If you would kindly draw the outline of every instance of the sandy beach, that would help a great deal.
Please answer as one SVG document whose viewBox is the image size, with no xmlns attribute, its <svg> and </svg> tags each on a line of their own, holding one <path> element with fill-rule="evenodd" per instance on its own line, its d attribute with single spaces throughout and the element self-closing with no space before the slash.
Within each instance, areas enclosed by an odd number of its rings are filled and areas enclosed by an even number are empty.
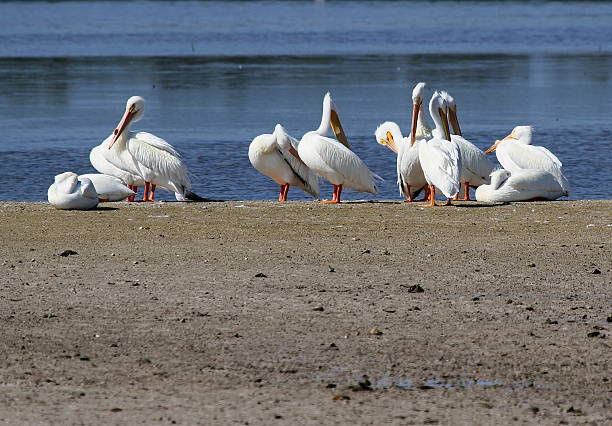
<svg viewBox="0 0 612 426">
<path fill-rule="evenodd" d="M 104 203 L 95 211 L 57 211 L 46 203 L 0 203 L 0 299 L 2 327 L 0 333 L 0 424 L 238 424 L 261 425 L 286 424 L 541 424 L 612 424 L 612 201 L 571 201 L 494 205 L 460 202 L 454 207 L 425 208 L 397 201 L 344 203 L 334 207 L 310 202 L 231 202 L 207 203 Z"/>
</svg>

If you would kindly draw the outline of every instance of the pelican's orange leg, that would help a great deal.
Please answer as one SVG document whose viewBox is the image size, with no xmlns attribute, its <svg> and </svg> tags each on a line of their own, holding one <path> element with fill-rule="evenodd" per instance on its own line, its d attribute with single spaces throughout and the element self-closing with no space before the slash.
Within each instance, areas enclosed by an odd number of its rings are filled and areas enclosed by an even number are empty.
<svg viewBox="0 0 612 426">
<path fill-rule="evenodd" d="M 340 203 L 340 197 L 342 190 L 342 185 L 334 185 L 333 197 L 332 200 L 321 201 L 321 203 L 325 204 Z"/>
<path fill-rule="evenodd" d="M 130 202 L 136 201 L 135 200 L 138 190 L 138 186 L 136 185 L 128 185 L 128 188 L 134 191 L 136 193 L 133 195 L 128 197 L 127 200 Z"/>
<path fill-rule="evenodd" d="M 287 201 L 288 193 L 290 186 L 290 185 L 288 182 L 285 186 L 283 193 L 283 202 L 285 202 Z"/>
<path fill-rule="evenodd" d="M 150 189 L 151 187 L 150 195 L 149 193 L 149 198 L 145 201 L 154 201 L 155 192 L 156 188 L 156 184 L 151 184 Z"/>
<path fill-rule="evenodd" d="M 428 201 L 429 199 L 429 187 L 430 186 L 426 185 L 423 188 L 423 198 L 420 200 L 417 201 Z"/>
<path fill-rule="evenodd" d="M 281 184 L 280 187 L 279 197 L 277 201 L 282 202 L 286 201 L 286 193 L 288 184 Z"/>
<path fill-rule="evenodd" d="M 433 207 L 438 205 L 435 202 L 435 187 L 434 185 L 430 185 L 429 188 L 429 197 L 430 203 L 428 204 L 422 205 L 425 207 Z"/>
<path fill-rule="evenodd" d="M 463 200 L 470 201 L 470 189 L 469 182 L 466 181 L 465 183 L 465 187 Z"/>
<path fill-rule="evenodd" d="M 148 201 L 149 194 L 150 188 L 150 182 L 145 182 L 144 188 L 144 192 L 143 197 L 141 200 L 134 200 L 138 202 L 143 202 Z"/>
<path fill-rule="evenodd" d="M 414 200 L 414 199 L 411 193 L 410 189 L 410 185 L 406 185 L 406 187 L 407 199 L 403 201 L 406 202 L 413 202 Z"/>
<path fill-rule="evenodd" d="M 449 198 L 444 205 L 445 206 L 451 206 L 452 204 L 451 199 Z"/>
</svg>

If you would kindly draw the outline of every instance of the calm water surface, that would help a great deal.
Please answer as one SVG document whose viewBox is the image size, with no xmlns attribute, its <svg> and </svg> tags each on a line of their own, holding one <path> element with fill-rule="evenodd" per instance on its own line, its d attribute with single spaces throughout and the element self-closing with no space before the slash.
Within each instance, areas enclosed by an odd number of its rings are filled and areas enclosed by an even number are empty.
<svg viewBox="0 0 612 426">
<path fill-rule="evenodd" d="M 548 147 L 561 159 L 573 190 L 572 199 L 609 199 L 612 192 L 610 149 L 612 141 L 612 14 L 612 5 L 599 2 L 433 2 L 73 2 L 0 2 L 0 180 L 0 200 L 43 201 L 54 175 L 64 171 L 93 172 L 87 156 L 117 125 L 128 97 L 137 93 L 147 99 L 145 118 L 134 126 L 166 139 L 182 152 L 193 177 L 195 191 L 207 197 L 244 200 L 277 198 L 277 185 L 251 168 L 247 155 L 248 143 L 258 134 L 271 132 L 278 121 L 296 138 L 319 126 L 322 95 L 331 90 L 354 148 L 371 169 L 386 179 L 377 198 L 347 191 L 347 199 L 397 198 L 394 154 L 374 142 L 373 131 L 384 120 L 397 121 L 407 133 L 411 110 L 410 90 L 417 81 L 426 81 L 431 89 L 446 89 L 456 98 L 465 136 L 483 149 L 518 125 L 535 125 L 534 143 Z M 296 189 L 290 191 L 290 199 L 309 199 Z M 331 195 L 331 185 L 323 185 L 324 196 Z M 174 199 L 169 193 L 161 191 L 162 199 Z"/>
</svg>

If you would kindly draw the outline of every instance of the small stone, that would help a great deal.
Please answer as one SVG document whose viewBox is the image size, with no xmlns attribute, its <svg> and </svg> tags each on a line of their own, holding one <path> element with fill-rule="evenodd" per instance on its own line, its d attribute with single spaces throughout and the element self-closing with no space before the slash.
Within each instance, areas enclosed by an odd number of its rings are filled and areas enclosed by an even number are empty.
<svg viewBox="0 0 612 426">
<path fill-rule="evenodd" d="M 123 410 L 120 408 L 116 407 L 114 408 L 113 408 L 109 411 L 114 412 L 120 412 Z"/>
<path fill-rule="evenodd" d="M 612 315 L 609 315 L 606 320 L 607 322 L 612 323 Z"/>
<path fill-rule="evenodd" d="M 328 271 L 331 273 L 335 272 L 335 269 L 331 266 L 328 265 Z"/>
<path fill-rule="evenodd" d="M 311 310 L 316 311 L 322 312 L 323 310 L 324 312 L 324 307 L 320 306 L 318 306 L 316 307 Z"/>
<path fill-rule="evenodd" d="M 558 324 L 558 321 L 556 320 L 547 319 L 545 322 L 545 324 Z"/>
<path fill-rule="evenodd" d="M 528 267 L 536 267 L 536 264 L 535 263 L 532 263 L 528 264 Z"/>
<path fill-rule="evenodd" d="M 260 272 L 261 273 L 258 273 L 254 276 L 256 277 L 261 278 L 265 278 L 268 276 L 266 275 L 265 274 Z"/>
<path fill-rule="evenodd" d="M 336 401 L 339 400 L 348 400 L 352 399 L 348 396 L 339 394 L 333 397 L 332 400 Z"/>
<path fill-rule="evenodd" d="M 63 252 L 59 254 L 59 255 L 63 257 L 67 257 L 73 255 L 78 255 L 78 253 L 76 251 L 72 250 L 64 250 Z"/>
<path fill-rule="evenodd" d="M 392 307 L 386 307 L 388 308 L 383 308 L 383 311 L 389 313 L 394 313 L 396 312 L 396 308 Z"/>
<path fill-rule="evenodd" d="M 420 293 L 424 292 L 424 289 L 418 284 L 414 284 L 416 285 L 409 286 L 407 291 L 410 293 Z"/>
<path fill-rule="evenodd" d="M 371 329 L 370 328 L 369 333 L 371 335 L 382 335 L 383 333 L 379 328 L 375 327 Z"/>
<path fill-rule="evenodd" d="M 328 383 L 325 387 L 329 389 L 332 388 L 336 388 L 337 386 L 336 384 L 332 383 Z"/>
<path fill-rule="evenodd" d="M 592 274 L 597 274 L 595 275 L 601 274 L 601 271 L 598 269 L 594 269 L 592 272 Z"/>
<path fill-rule="evenodd" d="M 587 337 L 592 338 L 592 337 L 596 337 L 600 335 L 600 332 L 598 331 L 592 331 L 594 332 L 589 332 L 587 335 Z"/>
</svg>

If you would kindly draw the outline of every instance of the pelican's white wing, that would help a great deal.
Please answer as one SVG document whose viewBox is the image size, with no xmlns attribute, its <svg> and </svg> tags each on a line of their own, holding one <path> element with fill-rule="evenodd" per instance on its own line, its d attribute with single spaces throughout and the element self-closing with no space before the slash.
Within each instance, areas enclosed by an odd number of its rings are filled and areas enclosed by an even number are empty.
<svg viewBox="0 0 612 426">
<path fill-rule="evenodd" d="M 143 177 L 145 181 L 149 181 L 172 191 L 182 193 L 191 186 L 187 170 L 177 151 L 168 143 L 162 139 L 146 132 L 139 132 L 137 133 L 131 133 L 127 144 L 128 150 L 137 162 L 142 172 Z"/>
<path fill-rule="evenodd" d="M 526 169 L 539 170 L 543 170 L 552 174 L 558 181 L 567 192 L 569 185 L 561 170 L 562 163 L 558 159 L 558 158 L 547 149 L 543 147 L 539 146 L 528 145 L 511 141 L 506 141 L 501 143 L 496 150 L 496 155 L 498 160 L 502 167 L 512 173 Z"/>
<path fill-rule="evenodd" d="M 460 188 L 460 182 L 461 158 L 459 149 L 456 143 L 453 142 L 435 138 L 424 144 L 419 150 L 419 158 L 427 181 L 441 191 L 448 198 L 454 197 L 458 192 Z"/>
<path fill-rule="evenodd" d="M 491 174 L 494 168 L 493 164 L 486 156 L 483 151 L 477 148 L 474 144 L 462 137 L 457 135 L 451 135 L 452 142 L 456 142 L 461 152 L 461 162 L 462 166 L 461 175 L 461 180 L 470 182 L 470 186 L 480 186 L 478 185 L 489 183 Z"/>
<path fill-rule="evenodd" d="M 318 176 L 302 162 L 289 152 L 279 148 L 278 151 L 295 175 L 298 184 L 292 183 L 297 186 L 318 200 L 320 195 Z M 297 152 L 298 148 L 298 141 L 294 138 L 288 135 L 292 146 Z"/>
<path fill-rule="evenodd" d="M 547 149 L 543 147 L 522 144 L 511 141 L 500 142 L 500 146 L 496 150 L 497 158 L 503 168 L 511 172 L 522 169 L 539 169 L 549 171 L 555 170 L 563 166 L 559 159 Z"/>
<path fill-rule="evenodd" d="M 88 179 L 92 182 L 99 199 L 107 199 L 110 201 L 117 201 L 122 200 L 130 196 L 135 195 L 135 192 L 127 188 L 121 180 L 113 176 L 102 174 L 85 174 L 83 175 L 79 175 L 79 181 L 83 182 L 83 179 Z"/>
<path fill-rule="evenodd" d="M 508 183 L 514 188 L 519 191 L 525 191 L 529 190 L 534 191 L 541 191 L 542 193 L 551 192 L 563 192 L 563 188 L 562 186 L 555 176 L 550 173 L 540 170 L 521 170 L 523 171 L 514 172 L 510 177 Z"/>
<path fill-rule="evenodd" d="M 353 152 L 342 144 L 334 139 L 322 136 L 314 132 L 308 132 L 302 139 L 298 147 L 299 155 L 309 168 L 336 185 L 342 185 L 362 192 L 377 193 L 378 189 L 373 179 L 382 179 L 377 175 L 370 171 L 363 161 Z"/>
<path fill-rule="evenodd" d="M 407 188 L 410 185 L 411 196 L 420 190 L 423 186 L 427 184 L 419 159 L 419 146 L 426 141 L 418 140 L 411 146 L 408 138 L 404 138 L 400 143 L 396 164 L 397 172 L 397 183 L 399 188 L 400 194 L 408 197 Z"/>
</svg>

